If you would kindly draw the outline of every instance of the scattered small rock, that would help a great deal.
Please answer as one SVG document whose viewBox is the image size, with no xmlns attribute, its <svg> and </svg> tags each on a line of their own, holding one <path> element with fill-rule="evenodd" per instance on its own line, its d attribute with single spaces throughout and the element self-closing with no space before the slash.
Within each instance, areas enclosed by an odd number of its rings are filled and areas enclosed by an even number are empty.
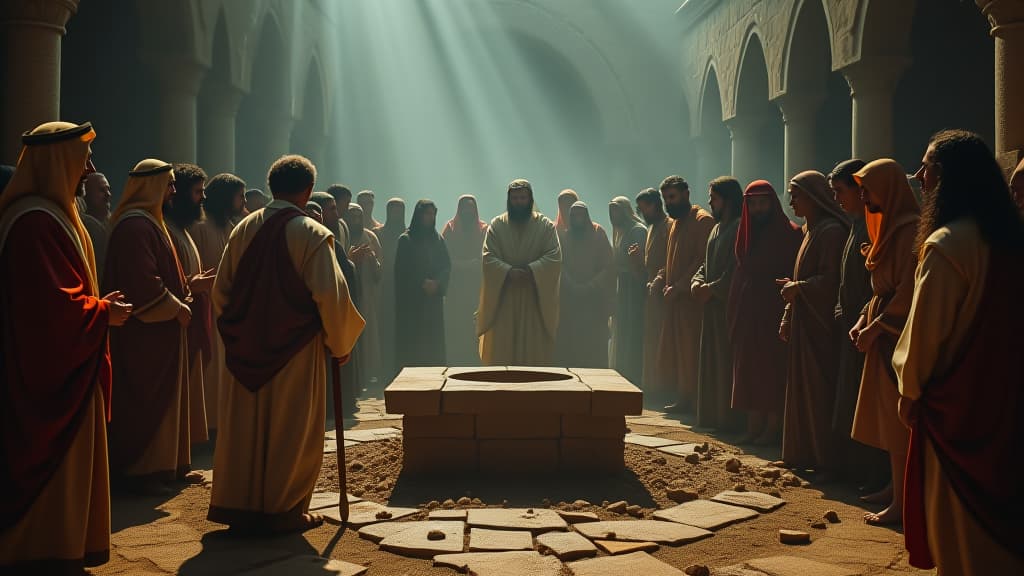
<svg viewBox="0 0 1024 576">
<path fill-rule="evenodd" d="M 784 486 L 801 487 L 801 480 L 797 477 L 791 473 L 787 473 L 782 476 L 782 485 Z"/>
<path fill-rule="evenodd" d="M 351 471 L 358 471 L 362 470 L 366 467 L 365 466 L 361 461 L 357 460 L 351 463 L 349 467 L 350 472 Z"/>
<path fill-rule="evenodd" d="M 427 537 L 428 540 L 433 541 L 444 540 L 446 537 L 444 531 L 435 529 L 428 532 Z"/>
<path fill-rule="evenodd" d="M 783 468 L 786 466 L 784 461 L 778 460 L 770 463 L 771 466 L 779 468 Z"/>
<path fill-rule="evenodd" d="M 427 502 L 426 508 L 432 510 L 437 508 L 441 505 L 440 504 L 437 500 L 433 500 L 428 503 Z"/>
<path fill-rule="evenodd" d="M 392 519 L 392 513 L 386 510 L 382 510 L 377 512 L 375 516 L 376 519 L 383 520 Z"/>
<path fill-rule="evenodd" d="M 803 480 L 801 480 L 799 486 L 802 488 L 807 488 L 811 486 L 811 484 L 809 481 Z"/>
<path fill-rule="evenodd" d="M 834 510 L 829 510 L 825 512 L 823 517 L 826 521 L 833 524 L 840 523 L 840 519 L 838 513 Z"/>
<path fill-rule="evenodd" d="M 361 497 L 364 493 L 363 489 L 358 488 L 354 488 L 351 492 L 353 496 L 357 497 Z"/>
<path fill-rule="evenodd" d="M 638 518 L 643 516 L 643 508 L 638 505 L 631 505 L 626 508 L 626 512 L 630 515 Z"/>
<path fill-rule="evenodd" d="M 455 507 L 455 501 L 449 498 L 444 501 L 441 505 L 444 508 L 450 509 Z"/>
<path fill-rule="evenodd" d="M 390 486 L 389 487 L 389 483 L 385 482 L 382 482 L 376 486 L 375 489 L 378 492 L 384 492 L 388 490 Z"/>
<path fill-rule="evenodd" d="M 462 506 L 466 506 L 471 504 L 472 502 L 470 498 L 464 496 L 464 497 L 459 498 L 457 501 L 457 505 Z"/>
<path fill-rule="evenodd" d="M 772 496 L 777 498 L 781 498 L 781 492 L 777 489 L 775 489 L 768 492 L 768 494 Z"/>
<path fill-rule="evenodd" d="M 759 475 L 763 478 L 776 479 L 780 478 L 782 471 L 777 468 L 767 468 L 760 471 Z"/>
<path fill-rule="evenodd" d="M 746 486 L 744 484 L 740 483 L 741 484 L 736 484 L 733 489 L 736 492 L 746 492 L 747 490 Z"/>
<path fill-rule="evenodd" d="M 710 576 L 711 573 L 709 568 L 705 565 L 699 565 L 696 564 L 688 566 L 684 569 L 684 573 L 689 576 Z"/>
<path fill-rule="evenodd" d="M 806 544 L 810 543 L 810 534 L 806 532 L 793 530 L 779 529 L 779 541 L 784 544 L 795 545 Z"/>
<path fill-rule="evenodd" d="M 769 487 L 773 486 L 773 482 L 772 481 L 767 479 L 764 479 L 759 482 L 760 487 Z"/>
<path fill-rule="evenodd" d="M 471 502 L 474 505 L 480 506 L 484 505 L 483 501 L 479 498 L 473 498 Z"/>
<path fill-rule="evenodd" d="M 731 458 L 726 461 L 725 466 L 726 471 L 732 473 L 738 472 L 741 468 L 741 462 L 735 458 Z"/>
<path fill-rule="evenodd" d="M 587 501 L 582 499 L 579 499 L 575 501 L 574 500 L 573 505 L 578 508 L 590 507 L 591 503 Z"/>
<path fill-rule="evenodd" d="M 656 457 L 652 462 L 657 465 L 664 465 L 668 462 L 667 461 L 664 457 Z"/>
<path fill-rule="evenodd" d="M 691 453 L 684 456 L 684 461 L 689 464 L 696 464 L 700 462 L 700 455 L 696 453 Z"/>
<path fill-rule="evenodd" d="M 816 529 L 825 529 L 827 526 L 825 522 L 821 521 L 816 521 L 812 523 L 811 522 L 810 527 Z"/>
<path fill-rule="evenodd" d="M 603 539 L 610 540 L 615 540 L 617 536 L 615 532 L 613 531 L 604 532 Z"/>
<path fill-rule="evenodd" d="M 509 502 L 507 499 L 503 499 L 501 504 L 502 508 L 508 508 L 509 506 Z"/>
<path fill-rule="evenodd" d="M 676 480 L 666 488 L 666 496 L 671 500 L 678 503 L 682 503 L 694 500 L 696 500 L 699 496 L 697 492 L 680 481 Z"/>
<path fill-rule="evenodd" d="M 626 513 L 628 505 L 627 501 L 618 501 L 604 507 L 609 511 L 614 513 L 621 514 Z"/>
<path fill-rule="evenodd" d="M 607 508 L 609 505 L 609 501 L 605 500 L 603 500 L 601 505 L 603 509 L 604 508 Z"/>
<path fill-rule="evenodd" d="M 705 453 L 710 451 L 710 447 L 708 442 L 705 442 L 701 445 L 699 445 L 694 447 L 694 451 L 702 453 Z"/>
<path fill-rule="evenodd" d="M 545 498 L 542 501 L 542 506 L 546 508 L 548 508 L 551 506 L 551 502 L 549 499 Z"/>
</svg>

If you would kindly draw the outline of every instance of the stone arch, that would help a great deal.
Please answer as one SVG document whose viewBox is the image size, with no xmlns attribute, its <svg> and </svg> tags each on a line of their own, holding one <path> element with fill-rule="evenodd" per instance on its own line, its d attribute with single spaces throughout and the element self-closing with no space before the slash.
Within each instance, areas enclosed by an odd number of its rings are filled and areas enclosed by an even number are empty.
<svg viewBox="0 0 1024 576">
<path fill-rule="evenodd" d="M 753 180 L 766 179 L 780 191 L 785 180 L 783 172 L 784 158 L 784 133 L 781 115 L 778 107 L 770 101 L 770 77 L 762 37 L 758 31 L 756 25 L 752 23 L 745 38 L 739 62 L 735 85 L 735 115 L 729 122 L 732 139 L 732 173 L 744 186 Z"/>
<path fill-rule="evenodd" d="M 269 7 L 261 16 L 248 63 L 249 93 L 243 97 L 238 111 L 236 133 L 236 173 L 256 188 L 263 186 L 266 172 L 272 162 L 278 157 L 287 152 L 290 145 L 292 122 L 290 50 L 281 20 Z"/>
<path fill-rule="evenodd" d="M 714 60 L 709 59 L 705 72 L 699 102 L 699 115 L 696 123 L 698 136 L 695 143 L 697 160 L 696 175 L 696 182 L 693 187 L 698 191 L 713 178 L 731 173 L 731 156 L 730 135 L 728 129 L 722 120 L 723 112 L 720 84 Z M 704 202 L 702 198 L 695 195 L 691 200 Z"/>
<path fill-rule="evenodd" d="M 233 172 L 235 168 L 235 120 L 242 92 L 234 84 L 237 67 L 233 59 L 232 40 L 225 6 L 221 6 L 217 12 L 210 43 L 210 67 L 204 79 L 197 98 L 198 137 L 197 142 L 197 160 L 210 173 Z"/>
<path fill-rule="evenodd" d="M 767 66 L 764 38 L 756 22 L 750 22 L 743 37 L 743 41 L 740 47 L 738 61 L 734 68 L 732 81 L 730 86 L 733 108 L 730 115 L 739 114 L 741 107 L 741 96 L 743 92 L 741 84 L 746 76 L 748 83 L 751 78 L 751 73 L 755 71 L 750 68 L 750 55 L 758 59 L 756 69 L 763 70 L 764 76 L 763 90 L 760 90 L 760 82 L 758 88 L 763 94 L 765 101 L 769 98 L 770 88 L 770 73 Z M 748 70 L 748 75 L 743 73 Z M 754 53 L 750 52 L 753 47 Z"/>
<path fill-rule="evenodd" d="M 300 106 L 291 138 L 291 150 L 308 157 L 318 166 L 323 163 L 327 137 L 328 103 L 327 88 L 318 51 L 314 49 L 310 56 L 302 87 L 302 96 L 295 101 Z"/>
</svg>

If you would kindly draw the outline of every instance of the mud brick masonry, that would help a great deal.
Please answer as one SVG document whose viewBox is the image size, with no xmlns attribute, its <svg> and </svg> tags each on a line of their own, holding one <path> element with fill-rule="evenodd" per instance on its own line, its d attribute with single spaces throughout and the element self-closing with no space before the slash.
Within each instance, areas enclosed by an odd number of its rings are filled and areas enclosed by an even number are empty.
<svg viewBox="0 0 1024 576">
<path fill-rule="evenodd" d="M 508 367 L 461 368 L 455 367 L 419 367 L 404 369 L 385 391 L 387 413 L 403 415 L 404 471 L 408 473 L 449 473 L 455 471 L 505 474 L 561 471 L 616 472 L 624 467 L 625 416 L 642 414 L 643 392 L 612 369 Z"/>
</svg>

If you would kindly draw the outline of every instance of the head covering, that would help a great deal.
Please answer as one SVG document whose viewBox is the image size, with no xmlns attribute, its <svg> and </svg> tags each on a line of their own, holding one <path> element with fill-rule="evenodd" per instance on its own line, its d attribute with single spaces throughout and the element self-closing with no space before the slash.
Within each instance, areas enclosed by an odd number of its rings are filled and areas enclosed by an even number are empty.
<svg viewBox="0 0 1024 576">
<path fill-rule="evenodd" d="M 567 230 L 569 225 L 568 220 L 568 211 L 574 203 L 579 201 L 579 196 L 573 189 L 564 189 L 559 195 L 557 200 L 558 206 L 558 212 L 556 220 L 556 228 L 560 230 Z"/>
<path fill-rule="evenodd" d="M 783 211 L 781 203 L 776 192 L 769 182 L 765 180 L 756 180 L 748 185 L 745 191 L 741 217 L 737 232 L 735 251 L 736 259 L 741 265 L 749 252 L 753 242 L 753 225 L 748 208 L 748 199 L 752 197 L 770 197 L 773 206 L 770 221 L 764 227 L 764 234 L 771 236 L 789 233 L 796 228 Z"/>
<path fill-rule="evenodd" d="M 361 206 L 355 203 L 351 203 L 344 216 L 344 219 L 352 235 L 352 239 L 355 240 L 362 237 L 366 225 L 364 212 Z"/>
<path fill-rule="evenodd" d="M 153 219 L 162 230 L 168 243 L 174 252 L 174 244 L 165 224 L 163 212 L 164 199 L 169 185 L 174 181 L 174 173 L 171 164 L 157 159 L 145 159 L 137 164 L 130 173 L 121 199 L 110 220 L 113 226 L 130 211 L 140 211 L 145 213 Z"/>
<path fill-rule="evenodd" d="M 889 242 L 900 227 L 910 224 L 916 225 L 920 216 L 920 208 L 907 179 L 905 169 L 893 159 L 879 159 L 869 163 L 853 175 L 858 184 L 863 188 L 872 192 L 882 203 L 880 213 L 865 212 L 865 220 L 870 242 L 862 251 L 866 257 L 866 268 L 873 271 L 878 265 Z"/>
<path fill-rule="evenodd" d="M 476 199 L 473 195 L 461 195 L 458 200 L 457 211 L 455 217 L 450 220 L 446 226 L 448 228 L 455 232 L 478 232 L 482 231 L 486 228 L 487 224 L 480 220 L 478 206 Z"/>
<path fill-rule="evenodd" d="M 567 219 L 568 225 L 571 226 L 571 215 L 573 212 L 580 211 L 585 215 L 590 230 L 596 230 L 599 226 L 593 222 L 587 204 L 581 201 L 576 201 L 571 205 Z"/>
<path fill-rule="evenodd" d="M 408 228 L 410 235 L 414 235 L 418 237 L 423 236 L 437 236 L 436 225 L 436 217 L 437 209 L 436 205 L 432 200 L 422 199 L 416 203 Z M 419 221 L 423 212 L 433 209 L 435 213 L 435 222 L 434 226 L 428 229 L 421 226 Z"/>
<path fill-rule="evenodd" d="M 644 222 L 636 213 L 630 200 L 624 196 L 618 196 L 610 200 L 609 207 L 615 207 L 623 212 L 631 221 L 644 226 Z M 621 237 L 629 226 L 624 226 L 621 228 L 613 226 L 613 244 L 618 246 Z"/>
<path fill-rule="evenodd" d="M 404 220 L 405 216 L 405 203 L 403 199 L 399 198 L 392 198 L 387 201 L 384 227 L 390 229 L 397 229 L 403 232 L 406 228 L 406 224 Z M 398 208 L 401 208 L 401 216 L 396 214 Z"/>
<path fill-rule="evenodd" d="M 837 219 L 846 228 L 850 227 L 849 218 L 836 201 L 827 179 L 822 173 L 813 170 L 809 170 L 800 173 L 790 180 L 790 184 L 798 187 L 806 193 L 823 211 Z"/>
<path fill-rule="evenodd" d="M 48 122 L 22 135 L 23 145 L 13 177 L 0 194 L 0 216 L 11 204 L 26 196 L 39 196 L 55 204 L 70 221 L 83 249 L 85 265 L 89 272 L 94 295 L 98 295 L 95 258 L 91 239 L 80 218 L 76 203 L 76 191 L 89 158 L 91 141 L 97 136 L 89 122 L 79 125 L 66 122 Z"/>
</svg>

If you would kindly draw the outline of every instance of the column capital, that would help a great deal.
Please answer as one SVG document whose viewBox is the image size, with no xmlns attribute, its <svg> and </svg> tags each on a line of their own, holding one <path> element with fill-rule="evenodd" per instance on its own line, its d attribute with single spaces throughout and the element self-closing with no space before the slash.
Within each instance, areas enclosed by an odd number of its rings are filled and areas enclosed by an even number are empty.
<svg viewBox="0 0 1024 576">
<path fill-rule="evenodd" d="M 794 90 L 776 98 L 775 101 L 782 113 L 784 123 L 789 124 L 796 122 L 813 122 L 826 99 L 825 93 L 816 91 L 802 91 Z"/>
<path fill-rule="evenodd" d="M 1013 34 L 1019 34 L 1024 33 L 1024 0 L 975 0 L 982 13 L 990 22 L 992 36 L 1001 38 Z"/>
<path fill-rule="evenodd" d="M 10 26 L 38 27 L 56 32 L 62 36 L 66 33 L 65 25 L 72 15 L 77 12 L 79 0 L 5 0 L 0 8 L 0 24 Z"/>
<path fill-rule="evenodd" d="M 911 59 L 906 57 L 872 57 L 868 56 L 841 69 L 851 89 L 851 95 L 855 98 L 859 95 L 875 94 L 880 93 L 890 95 L 894 92 L 898 82 L 911 63 Z"/>
</svg>

